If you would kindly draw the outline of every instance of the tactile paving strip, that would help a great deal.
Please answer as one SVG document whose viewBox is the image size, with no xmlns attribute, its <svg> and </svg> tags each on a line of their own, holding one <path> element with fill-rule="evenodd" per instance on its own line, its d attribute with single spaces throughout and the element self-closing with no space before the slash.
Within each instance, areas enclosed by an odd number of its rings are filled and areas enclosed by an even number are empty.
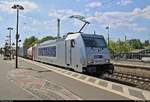
<svg viewBox="0 0 150 102">
<path fill-rule="evenodd" d="M 8 78 L 17 85 L 22 88 L 26 90 L 35 95 L 41 99 L 52 100 L 82 100 L 81 98 L 75 95 L 63 87 L 62 87 L 59 85 L 55 84 L 52 82 L 48 81 L 44 79 L 38 78 L 36 78 L 33 74 L 34 71 L 22 69 L 17 69 L 10 71 L 8 74 Z M 28 71 L 28 76 L 27 74 Z"/>
</svg>

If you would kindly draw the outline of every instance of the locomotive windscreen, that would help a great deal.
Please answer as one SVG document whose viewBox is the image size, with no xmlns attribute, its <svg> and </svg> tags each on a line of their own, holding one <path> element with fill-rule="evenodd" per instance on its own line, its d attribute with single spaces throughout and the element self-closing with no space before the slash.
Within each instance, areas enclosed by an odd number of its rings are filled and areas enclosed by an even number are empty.
<svg viewBox="0 0 150 102">
<path fill-rule="evenodd" d="M 104 39 L 105 38 L 96 38 L 92 37 L 94 38 L 90 37 L 83 37 L 84 42 L 86 47 L 90 47 L 99 48 L 100 47 L 105 48 L 106 47 L 106 43 Z"/>
</svg>

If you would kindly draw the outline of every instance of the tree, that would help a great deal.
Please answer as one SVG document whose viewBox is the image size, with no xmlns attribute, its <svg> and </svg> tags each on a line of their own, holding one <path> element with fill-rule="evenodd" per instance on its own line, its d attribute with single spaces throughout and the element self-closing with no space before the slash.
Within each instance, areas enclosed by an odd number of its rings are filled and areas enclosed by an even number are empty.
<svg viewBox="0 0 150 102">
<path fill-rule="evenodd" d="M 24 44 L 23 42 L 23 47 L 28 48 L 32 46 L 38 42 L 38 40 L 35 36 L 31 36 L 31 37 L 25 39 Z"/>
<path fill-rule="evenodd" d="M 3 48 L 0 48 L 0 54 L 3 54 Z"/>
<path fill-rule="evenodd" d="M 38 43 L 42 43 L 49 40 L 54 40 L 58 38 L 56 37 L 51 36 L 47 36 L 38 41 Z"/>
<path fill-rule="evenodd" d="M 117 45 L 118 47 L 117 43 L 111 40 L 110 39 L 109 45 L 110 53 L 117 53 L 117 48 L 118 50 Z"/>
<path fill-rule="evenodd" d="M 149 40 L 145 40 L 144 45 L 145 47 L 150 46 L 150 44 Z"/>
<path fill-rule="evenodd" d="M 110 44 L 109 48 L 111 53 L 127 53 L 131 51 L 132 49 L 128 42 L 124 42 L 120 40 L 119 40 L 116 42 L 111 40 L 110 43 Z"/>
<path fill-rule="evenodd" d="M 130 40 L 129 41 L 130 46 L 131 45 L 133 49 L 143 49 L 144 48 L 143 45 L 139 39 L 132 39 Z"/>
</svg>

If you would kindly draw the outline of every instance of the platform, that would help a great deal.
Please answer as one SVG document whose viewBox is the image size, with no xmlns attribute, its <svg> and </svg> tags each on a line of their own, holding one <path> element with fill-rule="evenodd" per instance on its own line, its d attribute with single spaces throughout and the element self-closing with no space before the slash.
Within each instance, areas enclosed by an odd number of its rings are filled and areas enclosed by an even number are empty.
<svg viewBox="0 0 150 102">
<path fill-rule="evenodd" d="M 150 92 L 135 88 L 107 81 L 101 79 L 86 75 L 66 70 L 52 66 L 37 62 L 21 58 L 19 58 L 19 68 L 15 70 L 15 61 L 13 60 L 10 61 L 8 60 L 3 61 L 1 57 L 0 62 L 1 69 L 0 73 L 3 73 L 3 77 L 0 81 L 4 81 L 5 83 L 6 79 L 9 83 L 5 84 L 0 88 L 0 92 L 2 92 L 3 89 L 3 93 L 1 93 L 0 94 L 0 99 L 5 99 L 3 94 L 5 93 L 9 93 L 9 90 L 6 88 L 12 85 L 16 88 L 20 89 L 22 91 L 19 93 L 29 93 L 26 95 L 32 96 L 32 98 L 30 99 L 39 100 L 39 99 L 43 100 L 47 99 L 52 100 L 52 99 L 57 100 L 104 100 L 146 100 L 150 99 Z M 61 96 L 60 98 L 56 97 L 52 97 L 51 96 L 53 91 L 47 90 L 46 87 L 43 91 L 43 88 L 45 84 L 44 83 L 53 83 L 52 86 L 57 86 L 67 91 L 67 93 L 65 94 L 61 91 L 54 92 L 56 96 L 56 95 Z M 26 72 L 27 70 L 28 74 L 29 75 L 25 75 L 23 74 L 18 78 L 13 75 L 17 75 L 19 74 L 14 74 L 12 73 L 21 72 Z M 15 99 L 15 97 L 11 94 L 7 96 L 6 95 L 4 96 L 8 98 L 6 99 Z M 37 85 L 36 86 L 36 81 L 33 80 L 36 79 L 40 80 L 43 84 Z M 23 80 L 19 78 L 25 78 L 27 82 L 25 84 L 24 81 L 17 81 L 19 80 Z M 16 92 L 13 87 L 11 89 L 14 93 Z M 69 93 L 70 96 L 71 94 L 71 98 L 66 96 Z M 18 97 L 18 99 L 22 99 L 24 97 Z M 40 85 L 43 86 L 41 89 Z"/>
</svg>

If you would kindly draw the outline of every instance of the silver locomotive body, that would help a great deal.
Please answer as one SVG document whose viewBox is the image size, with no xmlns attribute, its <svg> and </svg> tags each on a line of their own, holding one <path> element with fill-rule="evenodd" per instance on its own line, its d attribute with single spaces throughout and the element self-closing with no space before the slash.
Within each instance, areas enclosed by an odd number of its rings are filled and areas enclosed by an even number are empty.
<svg viewBox="0 0 150 102">
<path fill-rule="evenodd" d="M 104 72 L 113 73 L 114 68 L 112 64 L 110 62 L 109 52 L 105 41 L 103 36 L 99 35 L 94 35 L 86 34 L 77 33 L 73 34 L 68 34 L 66 38 L 57 40 L 49 41 L 39 44 L 36 46 L 34 46 L 33 59 L 39 61 L 55 65 L 69 68 L 78 72 L 97 73 L 102 73 Z"/>
</svg>

